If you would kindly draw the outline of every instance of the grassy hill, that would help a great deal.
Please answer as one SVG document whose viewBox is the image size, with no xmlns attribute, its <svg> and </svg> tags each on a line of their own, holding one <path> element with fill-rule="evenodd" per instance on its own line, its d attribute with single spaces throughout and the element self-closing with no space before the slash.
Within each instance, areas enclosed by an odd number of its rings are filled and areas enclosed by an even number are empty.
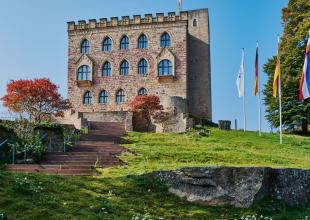
<svg viewBox="0 0 310 220">
<path fill-rule="evenodd" d="M 128 143 L 124 145 L 132 152 L 121 156 L 125 164 L 120 167 L 99 170 L 99 175 L 95 177 L 64 177 L 40 174 L 19 174 L 0 171 L 0 219 L 2 214 L 9 219 L 155 219 L 241 219 L 247 215 L 263 216 L 275 219 L 306 219 L 310 214 L 310 204 L 297 208 L 290 208 L 271 200 L 267 198 L 248 209 L 238 209 L 230 207 L 212 207 L 186 202 L 169 193 L 167 187 L 158 180 L 152 177 L 151 171 L 166 170 L 188 166 L 226 165 L 233 166 L 261 166 L 310 168 L 310 138 L 294 136 L 285 136 L 283 145 L 278 145 L 278 136 L 273 134 L 264 134 L 261 138 L 254 132 L 247 132 L 235 131 L 225 132 L 212 129 L 209 136 L 199 136 L 196 131 L 182 134 L 165 134 L 129 133 L 126 138 Z"/>
</svg>

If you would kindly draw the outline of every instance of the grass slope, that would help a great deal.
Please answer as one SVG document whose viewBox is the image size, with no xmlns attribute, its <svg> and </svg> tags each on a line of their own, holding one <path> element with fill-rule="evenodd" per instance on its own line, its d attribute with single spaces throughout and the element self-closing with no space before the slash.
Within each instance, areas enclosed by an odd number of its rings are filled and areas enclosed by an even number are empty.
<svg viewBox="0 0 310 220">
<path fill-rule="evenodd" d="M 240 219 L 245 215 L 268 216 L 276 219 L 301 220 L 310 215 L 310 204 L 297 208 L 286 207 L 270 199 L 266 199 L 254 205 L 248 209 L 238 209 L 230 207 L 212 207 L 186 202 L 169 193 L 167 187 L 147 173 L 154 171 L 189 166 L 219 165 L 246 166 L 252 165 L 260 166 L 310 168 L 310 138 L 285 137 L 284 145 L 280 146 L 276 135 L 266 134 L 259 138 L 255 132 L 222 132 L 212 129 L 210 137 L 198 137 L 194 133 L 180 134 L 160 134 L 130 133 L 126 139 L 131 143 L 125 145 L 134 153 L 121 156 L 126 166 L 101 170 L 101 175 L 94 177 L 63 177 L 40 174 L 19 174 L 0 171 L 0 219 L 120 219 Z"/>
<path fill-rule="evenodd" d="M 197 136 L 195 132 L 190 132 L 182 134 L 166 134 L 144 133 L 129 133 L 126 138 L 129 144 L 123 145 L 135 154 L 124 154 L 121 158 L 128 165 L 115 169 L 109 169 L 103 172 L 107 176 L 109 172 L 113 176 L 121 174 L 131 174 L 134 172 L 138 174 L 159 170 L 166 170 L 183 167 L 190 166 L 223 165 L 230 166 L 261 166 L 293 168 L 303 168 L 310 169 L 310 138 L 297 136 L 285 135 L 283 145 L 279 145 L 279 136 L 275 134 L 264 134 L 260 138 L 256 132 L 229 131 L 228 132 L 212 129 L 208 137 Z"/>
</svg>

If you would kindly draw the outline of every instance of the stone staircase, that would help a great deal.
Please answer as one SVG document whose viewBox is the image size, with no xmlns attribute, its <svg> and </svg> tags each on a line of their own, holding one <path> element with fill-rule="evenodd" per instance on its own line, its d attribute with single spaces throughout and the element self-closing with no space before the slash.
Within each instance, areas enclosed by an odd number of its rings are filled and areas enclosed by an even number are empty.
<svg viewBox="0 0 310 220">
<path fill-rule="evenodd" d="M 121 123 L 95 122 L 91 122 L 91 128 L 88 135 L 82 135 L 81 139 L 74 147 L 72 151 L 67 153 L 59 152 L 47 153 L 42 163 L 43 164 L 31 165 L 24 164 L 12 165 L 7 165 L 6 169 L 9 171 L 24 172 L 38 172 L 56 174 L 62 175 L 83 176 L 96 175 L 94 167 L 102 167 L 102 168 L 121 165 L 121 161 L 116 157 L 123 152 L 126 152 L 126 149 L 118 145 L 122 142 L 121 136 L 125 134 L 124 125 Z"/>
</svg>

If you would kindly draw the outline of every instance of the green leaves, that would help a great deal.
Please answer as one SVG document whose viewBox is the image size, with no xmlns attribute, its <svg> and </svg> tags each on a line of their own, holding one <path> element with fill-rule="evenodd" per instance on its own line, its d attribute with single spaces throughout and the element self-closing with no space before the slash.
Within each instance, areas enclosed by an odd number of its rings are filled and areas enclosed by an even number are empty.
<svg viewBox="0 0 310 220">
<path fill-rule="evenodd" d="M 310 29 L 310 1 L 306 0 L 290 0 L 287 7 L 282 10 L 282 17 L 284 28 L 284 33 L 281 39 L 281 76 L 283 124 L 286 129 L 291 130 L 299 129 L 303 123 L 308 123 L 310 120 L 310 101 L 300 102 L 298 99 L 300 78 L 304 61 L 304 57 L 307 39 L 308 39 L 308 32 Z M 263 91 L 267 114 L 266 118 L 274 128 L 279 126 L 279 113 L 278 111 L 279 107 L 278 98 L 272 97 L 273 74 L 274 74 L 276 60 L 274 55 L 264 66 L 264 71 L 269 77 L 268 81 Z"/>
</svg>

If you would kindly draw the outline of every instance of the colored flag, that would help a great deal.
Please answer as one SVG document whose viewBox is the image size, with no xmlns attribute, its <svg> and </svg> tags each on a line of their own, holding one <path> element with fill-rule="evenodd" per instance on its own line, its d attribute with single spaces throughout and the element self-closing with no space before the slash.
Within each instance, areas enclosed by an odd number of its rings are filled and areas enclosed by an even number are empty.
<svg viewBox="0 0 310 220">
<path fill-rule="evenodd" d="M 239 71 L 236 82 L 237 86 L 238 93 L 239 97 L 244 97 L 244 50 L 242 50 L 242 56 L 241 63 Z"/>
<path fill-rule="evenodd" d="M 259 82 L 258 67 L 258 44 L 256 47 L 255 65 L 255 77 L 254 92 L 255 97 L 259 91 Z"/>
<path fill-rule="evenodd" d="M 275 71 L 274 75 L 273 88 L 273 97 L 277 97 L 279 83 L 280 67 L 280 45 L 278 42 L 277 58 Z"/>
<path fill-rule="evenodd" d="M 300 88 L 299 99 L 302 101 L 310 97 L 310 30 L 309 32 L 309 36 L 307 45 L 306 50 L 305 59 L 302 74 L 300 85 Z"/>
</svg>

